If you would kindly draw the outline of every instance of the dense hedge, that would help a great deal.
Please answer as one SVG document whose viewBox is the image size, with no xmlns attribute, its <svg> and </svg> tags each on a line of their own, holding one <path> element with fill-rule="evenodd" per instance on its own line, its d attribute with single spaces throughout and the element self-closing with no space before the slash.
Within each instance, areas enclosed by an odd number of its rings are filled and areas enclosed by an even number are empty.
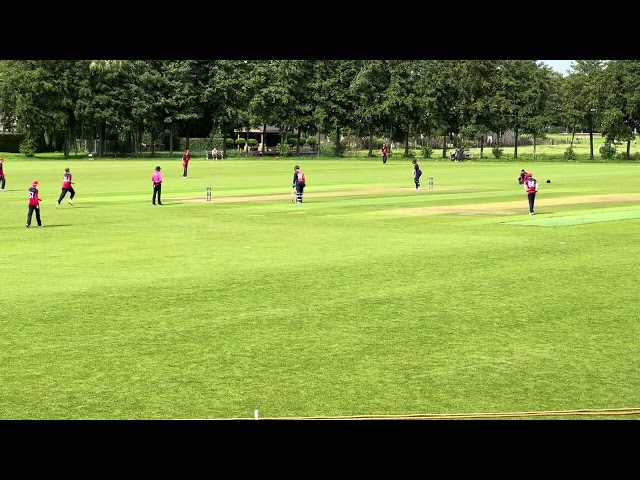
<svg viewBox="0 0 640 480">
<path fill-rule="evenodd" d="M 19 148 L 25 134 L 19 133 L 4 133 L 0 135 L 0 152 L 19 153 Z"/>
<path fill-rule="evenodd" d="M 0 152 L 15 153 L 22 153 L 20 148 L 25 139 L 25 133 L 19 133 L 11 132 L 9 133 L 0 133 Z M 45 152 L 49 153 L 54 151 L 53 147 L 47 144 L 43 135 L 35 140 L 35 147 L 36 151 L 41 153 Z"/>
</svg>

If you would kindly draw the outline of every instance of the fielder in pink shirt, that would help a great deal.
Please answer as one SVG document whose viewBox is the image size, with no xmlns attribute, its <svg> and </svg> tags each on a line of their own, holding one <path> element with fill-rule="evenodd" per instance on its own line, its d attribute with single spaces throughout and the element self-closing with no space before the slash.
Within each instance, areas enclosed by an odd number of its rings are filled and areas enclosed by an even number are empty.
<svg viewBox="0 0 640 480">
<path fill-rule="evenodd" d="M 153 189 L 152 204 L 156 206 L 156 198 L 158 205 L 162 205 L 161 200 L 161 190 L 162 180 L 161 167 L 157 166 L 153 174 L 152 175 L 151 180 L 153 184 Z"/>
<path fill-rule="evenodd" d="M 524 182 L 524 188 L 527 193 L 528 198 L 529 210 L 529 215 L 534 215 L 534 206 L 536 195 L 538 191 L 538 182 L 533 176 L 531 172 L 527 172 Z"/>
</svg>

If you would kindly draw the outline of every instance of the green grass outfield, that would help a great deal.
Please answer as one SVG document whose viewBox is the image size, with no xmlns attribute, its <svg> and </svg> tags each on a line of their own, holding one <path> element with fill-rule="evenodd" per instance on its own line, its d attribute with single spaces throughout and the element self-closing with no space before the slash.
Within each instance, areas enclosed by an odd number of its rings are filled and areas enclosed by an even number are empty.
<svg viewBox="0 0 640 480">
<path fill-rule="evenodd" d="M 640 310 L 637 279 L 640 268 L 640 165 L 422 160 L 423 190 L 413 189 L 411 161 L 392 157 L 384 167 L 379 159 L 236 159 L 220 161 L 194 160 L 184 180 L 180 160 L 64 160 L 59 157 L 27 159 L 6 155 L 7 191 L 1 192 L 0 417 L 4 419 L 223 419 L 278 418 L 464 418 L 640 418 Z M 26 229 L 27 188 L 39 179 L 44 228 Z M 535 216 L 529 216 L 525 192 L 516 180 L 522 167 L 532 171 L 540 183 Z M 290 204 L 291 180 L 298 161 L 309 180 L 303 205 Z M 77 193 L 74 203 L 55 207 L 65 166 L 71 167 Z M 156 164 L 163 166 L 163 206 L 151 206 L 151 175 Z M 206 186 L 212 186 L 212 202 L 205 201 Z M 434 189 L 428 189 L 428 176 L 434 177 Z"/>
</svg>

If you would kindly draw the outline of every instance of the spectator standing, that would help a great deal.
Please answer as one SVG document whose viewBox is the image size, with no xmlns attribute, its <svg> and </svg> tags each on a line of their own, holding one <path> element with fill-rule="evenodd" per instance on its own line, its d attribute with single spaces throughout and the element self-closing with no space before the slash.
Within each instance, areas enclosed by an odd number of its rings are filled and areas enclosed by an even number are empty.
<svg viewBox="0 0 640 480">
<path fill-rule="evenodd" d="M 0 158 L 0 191 L 5 191 L 6 184 L 6 180 L 4 172 L 4 158 Z"/>
<path fill-rule="evenodd" d="M 538 191 L 538 182 L 533 176 L 531 172 L 528 172 L 524 182 L 524 188 L 527 193 L 529 209 L 529 214 L 534 216 L 534 206 L 536 195 Z"/>
<path fill-rule="evenodd" d="M 191 158 L 190 151 L 191 150 L 187 149 L 182 157 L 183 173 L 183 178 L 188 178 L 188 168 Z"/>
<path fill-rule="evenodd" d="M 382 160 L 383 164 L 385 164 L 387 163 L 388 155 L 389 151 L 387 146 L 386 143 L 383 143 L 381 148 Z"/>
<path fill-rule="evenodd" d="M 66 195 L 66 194 L 70 192 L 69 204 L 73 206 L 73 199 L 75 196 L 75 191 L 72 185 L 72 175 L 69 167 L 66 167 L 64 175 L 62 181 L 62 190 L 60 195 L 57 201 L 57 209 Z"/>
<path fill-rule="evenodd" d="M 306 180 L 304 172 L 301 170 L 299 165 L 296 165 L 294 168 L 293 182 L 292 187 L 294 187 L 296 192 L 296 203 L 303 203 L 303 195 L 304 189 L 306 185 Z"/>
<path fill-rule="evenodd" d="M 156 199 L 158 205 L 162 205 L 161 200 L 161 191 L 162 179 L 161 168 L 160 166 L 156 166 L 155 170 L 152 175 L 151 180 L 153 184 L 153 189 L 152 204 L 156 206 Z"/>
<path fill-rule="evenodd" d="M 218 158 L 218 151 L 216 147 L 214 147 L 212 151 L 212 156 L 214 160 L 217 160 Z"/>
<path fill-rule="evenodd" d="M 420 190 L 421 189 L 420 184 L 420 178 L 422 174 L 422 172 L 418 163 L 416 159 L 413 159 L 412 163 L 413 165 L 413 177 L 415 185 L 416 190 Z"/>
<path fill-rule="evenodd" d="M 28 213 L 26 221 L 26 227 L 30 228 L 32 220 L 33 213 L 35 212 L 36 220 L 38 227 L 43 227 L 40 212 L 40 203 L 39 192 L 37 188 L 39 184 L 37 180 L 32 182 L 31 186 L 28 190 Z"/>
</svg>

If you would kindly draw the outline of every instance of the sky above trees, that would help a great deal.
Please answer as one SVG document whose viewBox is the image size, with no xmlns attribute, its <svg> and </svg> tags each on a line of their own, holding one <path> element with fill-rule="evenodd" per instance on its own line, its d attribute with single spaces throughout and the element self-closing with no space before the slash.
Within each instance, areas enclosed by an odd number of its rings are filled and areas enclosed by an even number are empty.
<svg viewBox="0 0 640 480">
<path fill-rule="evenodd" d="M 573 61 L 574 60 L 540 60 L 540 62 L 543 62 L 557 72 L 562 74 L 563 76 L 567 75 Z"/>
</svg>

